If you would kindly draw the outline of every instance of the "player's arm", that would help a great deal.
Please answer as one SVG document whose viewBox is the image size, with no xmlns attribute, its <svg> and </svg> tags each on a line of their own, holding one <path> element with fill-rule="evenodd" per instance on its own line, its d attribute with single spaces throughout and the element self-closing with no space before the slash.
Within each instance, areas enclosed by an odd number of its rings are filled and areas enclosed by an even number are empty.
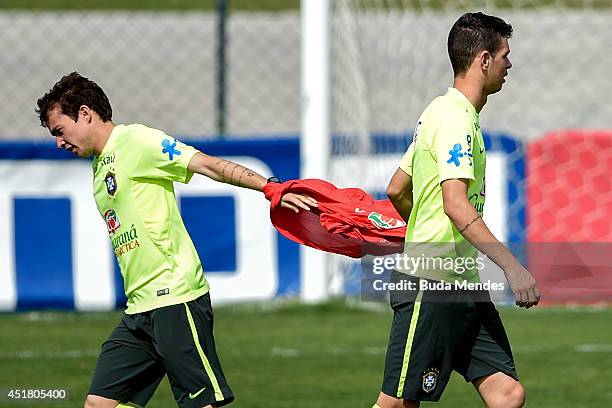
<svg viewBox="0 0 612 408">
<path fill-rule="evenodd" d="M 205 154 L 201 152 L 197 152 L 189 162 L 188 169 L 192 172 L 200 174 L 217 181 L 241 187 L 252 189 L 261 192 L 268 180 L 256 172 L 231 161 Z"/>
<path fill-rule="evenodd" d="M 498 241 L 486 225 L 480 215 L 472 205 L 467 198 L 468 186 L 468 179 L 448 179 L 441 183 L 444 208 L 446 214 L 465 238 L 495 263 L 503 270 L 516 298 L 516 304 L 528 308 L 537 304 L 540 299 L 540 294 L 534 278 L 520 263 L 505 246 Z"/>
<path fill-rule="evenodd" d="M 203 175 L 216 181 L 240 187 L 261 191 L 267 183 L 267 179 L 256 172 L 231 161 L 217 157 L 208 155 L 198 151 L 191 159 L 188 165 L 189 171 Z M 317 202 L 312 198 L 304 195 L 291 193 L 287 193 L 282 197 L 281 206 L 299 213 L 299 209 L 310 210 L 311 207 L 317 207 Z"/>
<path fill-rule="evenodd" d="M 397 211 L 406 222 L 408 221 L 413 205 L 412 188 L 412 177 L 405 172 L 400 168 L 398 168 L 390 181 L 386 191 L 388 197 Z"/>
</svg>

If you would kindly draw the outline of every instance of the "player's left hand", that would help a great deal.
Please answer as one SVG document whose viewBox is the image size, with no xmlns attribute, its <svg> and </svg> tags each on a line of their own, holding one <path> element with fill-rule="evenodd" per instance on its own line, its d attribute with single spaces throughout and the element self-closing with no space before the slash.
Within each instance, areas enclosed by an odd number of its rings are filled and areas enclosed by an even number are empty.
<svg viewBox="0 0 612 408">
<path fill-rule="evenodd" d="M 295 213 L 299 213 L 300 209 L 310 211 L 311 207 L 317 207 L 318 205 L 317 201 L 313 198 L 309 196 L 301 194 L 291 193 L 287 193 L 282 196 L 281 202 L 281 207 L 287 208 L 295 212 Z"/>
<path fill-rule="evenodd" d="M 538 304 L 541 297 L 537 284 L 531 273 L 518 262 L 516 264 L 504 270 L 507 279 L 514 294 L 515 294 L 516 304 L 520 307 L 529 308 Z"/>
</svg>

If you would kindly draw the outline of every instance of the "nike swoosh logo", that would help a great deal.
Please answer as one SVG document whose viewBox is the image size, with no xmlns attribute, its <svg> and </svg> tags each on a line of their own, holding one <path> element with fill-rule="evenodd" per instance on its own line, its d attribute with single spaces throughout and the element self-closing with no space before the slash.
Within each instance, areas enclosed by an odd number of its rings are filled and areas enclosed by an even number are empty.
<svg viewBox="0 0 612 408">
<path fill-rule="evenodd" d="M 188 397 L 190 398 L 188 399 L 194 399 L 204 391 L 206 387 L 204 387 L 197 392 L 192 394 L 193 393 L 189 393 Z"/>
<path fill-rule="evenodd" d="M 355 209 L 355 213 L 365 213 L 368 211 L 364 210 L 363 210 L 358 207 L 356 208 Z"/>
<path fill-rule="evenodd" d="M 481 148 L 480 151 L 480 153 L 482 153 L 486 150 L 482 148 Z"/>
</svg>

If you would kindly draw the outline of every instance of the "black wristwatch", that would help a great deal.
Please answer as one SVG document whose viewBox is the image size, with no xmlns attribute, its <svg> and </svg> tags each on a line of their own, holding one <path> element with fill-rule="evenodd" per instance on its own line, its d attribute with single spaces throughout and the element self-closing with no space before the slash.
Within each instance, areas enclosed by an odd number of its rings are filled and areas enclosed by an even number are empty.
<svg viewBox="0 0 612 408">
<path fill-rule="evenodd" d="M 274 176 L 267 179 L 267 183 L 282 183 L 282 180 L 278 177 Z"/>
</svg>

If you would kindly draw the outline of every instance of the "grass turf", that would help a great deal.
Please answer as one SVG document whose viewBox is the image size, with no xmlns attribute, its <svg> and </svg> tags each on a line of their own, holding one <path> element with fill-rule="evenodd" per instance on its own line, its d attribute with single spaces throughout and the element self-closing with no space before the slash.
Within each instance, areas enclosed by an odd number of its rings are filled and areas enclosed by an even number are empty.
<svg viewBox="0 0 612 408">
<path fill-rule="evenodd" d="M 255 408 L 260 407 L 371 407 L 379 391 L 391 313 L 383 308 L 379 311 L 347 306 L 345 302 L 336 301 L 324 305 L 308 306 L 291 303 L 215 307 L 215 334 L 221 361 L 238 400 L 230 406 Z M 612 406 L 612 332 L 609 328 L 612 317 L 612 308 L 537 308 L 529 310 L 502 308 L 501 313 L 512 344 L 520 377 L 527 390 L 527 407 L 597 407 Z M 120 319 L 120 313 L 35 312 L 0 315 L 0 389 L 4 391 L 10 388 L 63 388 L 70 392 L 70 401 L 14 403 L 0 397 L 0 406 L 71 407 L 81 405 L 89 383 L 99 346 Z M 472 387 L 455 373 L 438 407 L 483 406 Z M 167 379 L 165 379 L 147 407 L 175 406 Z"/>
</svg>

